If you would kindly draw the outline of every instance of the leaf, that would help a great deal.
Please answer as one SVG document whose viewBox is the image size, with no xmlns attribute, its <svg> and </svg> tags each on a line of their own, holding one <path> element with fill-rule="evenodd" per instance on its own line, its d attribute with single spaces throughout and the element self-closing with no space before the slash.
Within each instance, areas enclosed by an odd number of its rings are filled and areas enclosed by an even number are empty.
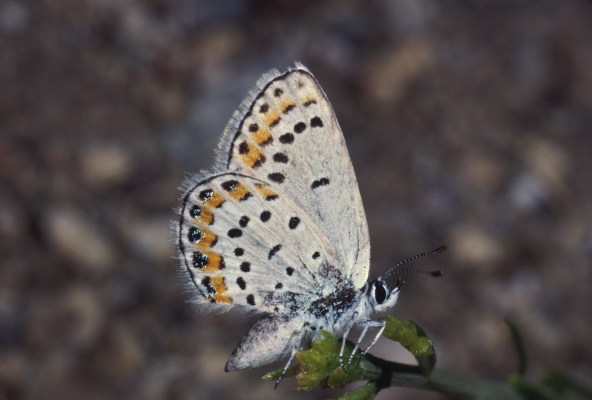
<svg viewBox="0 0 592 400">
<path fill-rule="evenodd" d="M 416 359 L 424 374 L 428 376 L 434 368 L 436 361 L 436 356 L 432 341 L 427 336 L 423 330 L 416 324 L 412 321 L 408 321 L 404 323 L 391 315 L 383 319 L 387 323 L 383 335 L 392 340 L 398 342 L 412 354 Z"/>
<path fill-rule="evenodd" d="M 321 337 L 314 341 L 309 349 L 297 352 L 294 364 L 289 369 L 285 376 L 297 376 L 298 390 L 309 390 L 320 384 L 326 386 L 333 388 L 340 388 L 345 386 L 354 381 L 362 379 L 364 372 L 363 363 L 359 364 L 355 358 L 347 369 L 340 368 L 339 355 L 341 342 L 334 337 L 331 333 L 324 331 L 320 331 Z M 277 380 L 281 376 L 282 370 L 278 369 L 264 375 L 262 379 L 269 381 Z M 348 360 L 353 346 L 348 342 L 344 350 L 343 359 Z"/>
<path fill-rule="evenodd" d="M 533 400 L 552 400 L 552 397 L 548 397 L 541 389 L 525 381 L 521 375 L 515 374 L 509 378 L 509 384 L 526 399 Z"/>
<path fill-rule="evenodd" d="M 335 388 L 342 387 L 356 380 L 360 380 L 363 375 L 363 370 L 354 362 L 345 370 L 340 367 L 339 356 L 341 342 L 336 339 L 333 335 L 325 331 L 321 331 L 321 337 L 314 341 L 310 349 L 297 353 L 296 358 L 299 369 L 297 376 L 298 384 L 299 389 L 309 390 L 321 382 L 330 387 Z M 348 359 L 351 352 L 351 346 L 347 345 L 343 354 L 344 361 Z"/>
<path fill-rule="evenodd" d="M 345 394 L 336 400 L 370 400 L 374 398 L 377 393 L 377 385 L 374 383 L 368 383 L 352 391 Z"/>
<path fill-rule="evenodd" d="M 277 381 L 278 378 L 282 375 L 283 369 L 284 368 L 271 371 L 263 375 L 262 380 L 267 381 Z M 283 378 L 293 376 L 297 374 L 298 370 L 296 365 L 291 365 L 286 372 L 286 373 Z"/>
<path fill-rule="evenodd" d="M 302 390 L 310 390 L 322 381 L 327 378 L 330 373 L 339 365 L 338 355 L 339 351 L 339 343 L 334 336 L 322 330 L 321 337 L 313 342 L 310 349 L 297 353 L 296 360 L 298 367 L 298 372 L 297 376 L 298 384 L 298 388 Z"/>
<path fill-rule="evenodd" d="M 592 399 L 592 388 L 560 371 L 552 370 L 546 370 L 542 379 L 542 386 L 552 391 L 555 397 L 560 396 L 563 398 L 568 398 L 566 397 L 577 399 Z"/>
<path fill-rule="evenodd" d="M 505 322 L 510 332 L 511 338 L 515 349 L 517 354 L 518 360 L 517 374 L 522 376 L 526 373 L 527 365 L 527 361 L 526 352 L 524 348 L 523 341 L 519 332 L 515 324 L 509 319 L 505 319 Z"/>
</svg>

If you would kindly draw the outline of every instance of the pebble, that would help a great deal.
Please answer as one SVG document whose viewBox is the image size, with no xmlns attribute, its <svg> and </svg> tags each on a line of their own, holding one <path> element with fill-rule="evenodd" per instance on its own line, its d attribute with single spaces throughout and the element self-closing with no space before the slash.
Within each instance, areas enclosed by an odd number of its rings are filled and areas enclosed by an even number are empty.
<svg viewBox="0 0 592 400">
<path fill-rule="evenodd" d="M 101 232 L 98 225 L 92 220 L 79 211 L 72 207 L 66 206 L 59 206 L 48 211 L 45 221 L 45 226 L 49 241 L 55 252 L 69 258 L 82 268 L 86 268 L 97 271 L 102 271 L 108 268 L 114 261 L 114 250 L 111 242 L 106 235 Z"/>
<path fill-rule="evenodd" d="M 81 172 L 83 180 L 88 184 L 95 187 L 101 187 L 115 184 L 123 182 L 129 179 L 132 171 L 131 166 L 132 163 L 130 155 L 123 147 L 112 144 L 104 144 L 90 147 L 83 150 L 80 156 Z"/>
</svg>

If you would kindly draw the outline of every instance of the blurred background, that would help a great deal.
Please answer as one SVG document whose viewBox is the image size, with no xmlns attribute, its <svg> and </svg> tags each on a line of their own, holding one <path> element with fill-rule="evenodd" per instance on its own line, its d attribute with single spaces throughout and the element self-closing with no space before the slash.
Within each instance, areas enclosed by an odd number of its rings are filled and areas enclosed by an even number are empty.
<svg viewBox="0 0 592 400">
<path fill-rule="evenodd" d="M 94 399 L 325 398 L 342 392 L 295 393 L 293 379 L 284 380 L 277 391 L 259 379 L 268 369 L 227 374 L 222 371 L 226 358 L 254 320 L 236 313 L 205 315 L 194 312 L 178 276 L 174 242 L 168 227 L 178 203 L 178 186 L 186 174 L 211 166 L 214 149 L 231 114 L 261 74 L 274 67 L 282 69 L 299 59 L 313 71 L 331 100 L 347 141 L 367 212 L 373 249 L 371 277 L 404 258 L 446 243 L 451 249 L 440 256 L 420 260 L 415 267 L 446 270 L 443 278 L 409 276 L 394 315 L 418 322 L 434 340 L 441 368 L 484 379 L 503 380 L 516 369 L 516 360 L 503 319 L 511 318 L 523 333 L 530 362 L 529 378 L 538 379 L 542 367 L 559 368 L 592 385 L 591 309 L 592 207 L 592 3 L 588 1 L 443 1 L 420 0 L 374 1 L 1 0 L 0 9 L 0 399 Z M 382 339 L 372 353 L 395 361 L 413 361 L 398 345 Z M 442 395 L 392 387 L 380 397 L 444 399 Z"/>
</svg>

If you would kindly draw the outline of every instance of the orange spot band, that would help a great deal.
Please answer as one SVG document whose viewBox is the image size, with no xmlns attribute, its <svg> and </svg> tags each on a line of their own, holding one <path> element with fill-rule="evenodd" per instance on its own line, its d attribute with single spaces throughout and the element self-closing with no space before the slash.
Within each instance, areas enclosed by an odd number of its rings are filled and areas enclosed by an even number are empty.
<svg viewBox="0 0 592 400">
<path fill-rule="evenodd" d="M 277 193 L 275 192 L 268 186 L 260 184 L 256 184 L 256 188 L 258 192 L 264 199 L 269 200 L 276 198 L 277 198 Z"/>
<path fill-rule="evenodd" d="M 203 224 L 210 225 L 212 224 L 214 220 L 214 216 L 212 212 L 208 210 L 201 208 L 201 212 L 199 217 L 195 218 L 196 221 Z"/>
<path fill-rule="evenodd" d="M 224 202 L 225 201 L 223 196 L 218 193 L 214 192 L 211 198 L 204 201 L 205 206 L 216 208 L 221 206 Z"/>
<path fill-rule="evenodd" d="M 289 101 L 281 104 L 280 105 L 281 112 L 285 114 L 292 110 L 296 105 L 293 101 Z"/>
<path fill-rule="evenodd" d="M 253 139 L 256 143 L 260 145 L 264 145 L 270 143 L 271 135 L 268 130 L 262 129 L 260 129 L 252 135 Z"/>
<path fill-rule="evenodd" d="M 211 251 L 202 251 L 207 257 L 208 261 L 206 266 L 200 269 L 201 272 L 210 273 L 219 271 L 225 267 L 224 260 L 222 256 L 215 252 Z"/>
<path fill-rule="evenodd" d="M 248 189 L 242 184 L 238 183 L 235 189 L 230 191 L 229 193 L 234 200 L 239 201 L 245 199 L 249 194 L 250 193 Z"/>
<path fill-rule="evenodd" d="M 263 118 L 263 122 L 268 126 L 271 126 L 275 124 L 278 119 L 280 118 L 277 112 L 273 111 L 269 111 Z"/>
<path fill-rule="evenodd" d="M 255 168 L 262 164 L 264 162 L 265 158 L 262 153 L 259 149 L 253 146 L 249 146 L 247 152 L 240 155 L 244 163 L 250 167 Z"/>
<path fill-rule="evenodd" d="M 227 290 L 223 277 L 217 276 L 211 278 L 211 284 L 215 291 L 215 293 L 212 297 L 218 302 L 228 304 L 232 303 L 232 299 L 224 294 Z"/>
<path fill-rule="evenodd" d="M 201 239 L 198 240 L 194 245 L 201 249 L 212 247 L 216 244 L 217 240 L 217 235 L 206 229 L 200 227 L 200 231 L 202 235 Z"/>
</svg>

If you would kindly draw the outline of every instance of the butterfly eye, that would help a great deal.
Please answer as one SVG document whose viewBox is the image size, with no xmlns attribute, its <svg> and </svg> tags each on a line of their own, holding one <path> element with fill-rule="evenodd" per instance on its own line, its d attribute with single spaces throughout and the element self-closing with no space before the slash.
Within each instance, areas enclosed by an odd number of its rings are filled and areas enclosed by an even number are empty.
<svg viewBox="0 0 592 400">
<path fill-rule="evenodd" d="M 374 297 L 377 304 L 382 304 L 386 299 L 387 295 L 387 291 L 385 285 L 381 282 L 376 282 L 374 285 L 375 290 L 374 291 Z"/>
</svg>

